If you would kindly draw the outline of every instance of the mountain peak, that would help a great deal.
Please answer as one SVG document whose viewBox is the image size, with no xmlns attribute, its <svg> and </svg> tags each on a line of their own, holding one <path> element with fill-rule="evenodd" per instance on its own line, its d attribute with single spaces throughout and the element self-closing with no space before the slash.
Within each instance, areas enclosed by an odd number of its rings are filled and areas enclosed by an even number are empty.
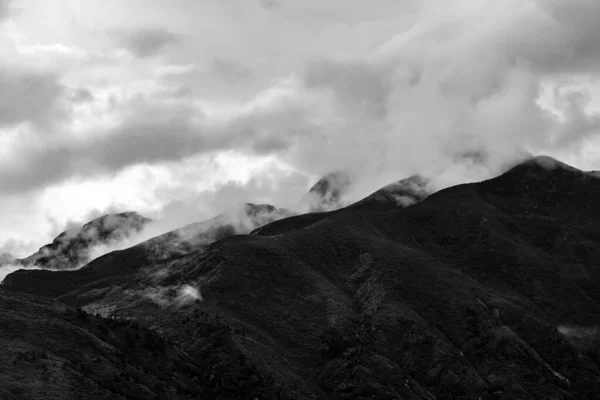
<svg viewBox="0 0 600 400">
<path fill-rule="evenodd" d="M 106 214 L 92 220 L 79 227 L 72 227 L 59 234 L 51 243 L 42 247 L 35 253 L 28 257 L 17 261 L 25 267 L 41 267 L 53 269 L 68 269 L 75 268 L 88 261 L 88 255 L 91 248 L 97 245 L 106 244 L 112 241 L 120 240 L 141 231 L 146 224 L 153 221 L 135 212 L 124 212 L 116 214 Z"/>
<path fill-rule="evenodd" d="M 547 155 L 539 155 L 525 160 L 518 165 L 522 167 L 538 167 L 548 171 L 551 171 L 559 169 L 575 172 L 581 173 L 582 171 L 578 169 Z"/>
<path fill-rule="evenodd" d="M 553 186 L 559 185 L 559 180 L 566 184 L 574 177 L 586 177 L 591 175 L 549 156 L 542 155 L 529 158 L 513 166 L 498 177 L 490 179 L 489 181 L 504 182 L 510 186 L 519 186 L 529 182 L 536 185 L 551 179 Z"/>
</svg>

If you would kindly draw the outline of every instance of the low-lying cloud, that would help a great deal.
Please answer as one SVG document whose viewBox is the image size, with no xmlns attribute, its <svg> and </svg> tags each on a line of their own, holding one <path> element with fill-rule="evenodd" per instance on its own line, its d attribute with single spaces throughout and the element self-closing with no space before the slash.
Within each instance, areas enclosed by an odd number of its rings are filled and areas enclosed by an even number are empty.
<svg viewBox="0 0 600 400">
<path fill-rule="evenodd" d="M 121 42 L 131 53 L 138 57 L 142 58 L 154 56 L 158 54 L 170 46 L 174 46 L 181 42 L 181 36 L 164 28 L 156 27 L 152 28 L 141 29 L 119 35 L 118 35 Z"/>
<path fill-rule="evenodd" d="M 152 301 L 162 307 L 167 307 L 172 306 L 178 308 L 197 301 L 203 301 L 203 299 L 199 289 L 188 284 L 185 284 L 180 286 L 163 286 L 149 287 L 137 292 L 137 294 Z"/>
</svg>

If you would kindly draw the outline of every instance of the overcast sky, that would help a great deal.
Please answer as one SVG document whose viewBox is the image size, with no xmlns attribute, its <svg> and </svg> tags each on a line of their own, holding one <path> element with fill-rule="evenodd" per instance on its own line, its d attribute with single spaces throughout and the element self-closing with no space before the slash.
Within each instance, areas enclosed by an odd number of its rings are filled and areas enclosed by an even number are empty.
<svg viewBox="0 0 600 400">
<path fill-rule="evenodd" d="M 548 154 L 583 169 L 600 169 L 600 86 L 597 81 L 600 64 L 600 2 L 596 0 L 369 0 L 0 0 L 0 251 L 24 257 L 75 221 L 83 221 L 106 211 L 136 210 L 151 216 L 164 215 L 187 222 L 203 219 L 238 201 L 266 202 L 292 208 L 318 176 L 336 169 L 351 169 L 361 175 L 360 196 L 386 183 L 418 172 L 436 175 L 440 186 L 487 177 L 525 151 Z"/>
</svg>

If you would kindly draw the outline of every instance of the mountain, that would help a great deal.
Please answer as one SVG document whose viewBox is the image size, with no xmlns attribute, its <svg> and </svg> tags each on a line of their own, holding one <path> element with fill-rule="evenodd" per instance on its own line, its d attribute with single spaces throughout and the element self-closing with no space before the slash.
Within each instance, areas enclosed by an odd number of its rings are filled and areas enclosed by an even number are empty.
<svg viewBox="0 0 600 400">
<path fill-rule="evenodd" d="M 268 204 L 260 204 L 244 203 L 241 208 L 237 209 L 232 213 L 223 213 L 209 220 L 189 224 L 146 241 L 140 245 L 149 255 L 150 259 L 154 262 L 164 260 L 171 257 L 183 255 L 193 250 L 198 249 L 223 238 L 237 234 L 246 234 L 253 230 L 280 219 L 295 215 L 292 211 L 286 209 L 278 208 Z"/>
<path fill-rule="evenodd" d="M 120 241 L 134 234 L 138 233 L 152 220 L 144 217 L 134 212 L 125 212 L 117 214 L 107 214 L 93 220 L 80 227 L 72 228 L 60 234 L 49 244 L 42 247 L 35 253 L 23 259 L 13 260 L 18 264 L 26 268 L 63 269 L 74 269 L 86 264 L 90 259 L 90 251 L 96 246 Z"/>
<path fill-rule="evenodd" d="M 22 269 L 5 276 L 3 283 L 13 288 L 18 287 L 25 293 L 54 297 L 78 289 L 82 291 L 88 290 L 88 285 L 98 285 L 96 281 L 100 281 L 100 286 L 110 281 L 113 290 L 125 283 L 141 268 L 175 257 L 180 257 L 192 251 L 201 252 L 207 245 L 226 237 L 247 232 L 269 223 L 294 214 L 290 211 L 265 204 L 244 203 L 242 207 L 233 212 L 225 213 L 207 221 L 193 223 L 150 239 L 127 249 L 111 252 L 95 259 L 79 270 L 63 271 L 36 270 Z"/>
<path fill-rule="evenodd" d="M 82 308 L 83 312 L 108 316 L 118 321 L 139 321 L 177 345 L 196 362 L 184 372 L 204 390 L 213 390 L 206 398 L 325 399 L 595 399 L 600 391 L 600 359 L 598 327 L 600 323 L 600 270 L 596 261 L 600 258 L 600 179 L 547 157 L 537 157 L 516 165 L 495 179 L 451 187 L 429 195 L 409 207 L 398 207 L 397 201 L 362 201 L 335 211 L 305 214 L 281 219 L 245 235 L 234 235 L 157 262 L 150 262 L 143 244 L 103 256 L 78 271 L 18 271 L 8 276 L 0 295 L 10 299 L 14 292 L 37 293 L 36 301 Z M 36 345 L 48 352 L 49 346 L 34 334 L 22 338 L 22 347 Z M 177 387 L 183 376 L 164 381 L 165 390 L 185 396 L 185 390 Z M 15 362 L 17 355 L 4 347 L 3 366 Z M 158 388 L 145 384 L 147 398 L 162 398 Z M 145 365 L 148 376 L 157 376 L 160 366 Z M 13 369 L 0 369 L 0 381 L 6 382 Z M 27 375 L 42 380 L 44 372 L 31 369 Z M 16 306 L 3 306 L 9 322 Z M 236 381 L 255 383 L 245 391 Z M 253 378 L 243 380 L 243 364 Z M 97 372 L 81 372 L 95 382 Z M 84 351 L 99 348 L 90 341 Z M 47 309 L 37 318 L 49 318 Z"/>
<path fill-rule="evenodd" d="M 399 207 L 406 207 L 422 201 L 431 193 L 427 187 L 429 180 L 419 175 L 413 175 L 411 177 L 394 182 L 378 190 L 357 203 L 357 205 L 374 204 L 394 204 Z"/>
<path fill-rule="evenodd" d="M 349 173 L 341 171 L 336 171 L 323 176 L 319 181 L 312 186 L 303 201 L 309 205 L 309 210 L 312 212 L 326 211 L 339 208 L 343 205 L 340 202 L 343 196 L 351 186 L 353 181 L 352 177 Z"/>
</svg>

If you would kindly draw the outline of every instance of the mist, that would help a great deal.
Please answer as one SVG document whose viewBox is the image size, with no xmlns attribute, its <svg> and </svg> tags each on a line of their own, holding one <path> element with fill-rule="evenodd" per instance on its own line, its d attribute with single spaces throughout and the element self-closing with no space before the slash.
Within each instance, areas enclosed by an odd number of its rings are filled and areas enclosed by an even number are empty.
<svg viewBox="0 0 600 400">
<path fill-rule="evenodd" d="M 174 306 L 176 309 L 197 301 L 204 301 L 198 288 L 188 284 L 178 286 L 161 286 L 149 287 L 134 293 L 142 297 L 150 300 L 161 307 L 167 307 Z"/>
</svg>

